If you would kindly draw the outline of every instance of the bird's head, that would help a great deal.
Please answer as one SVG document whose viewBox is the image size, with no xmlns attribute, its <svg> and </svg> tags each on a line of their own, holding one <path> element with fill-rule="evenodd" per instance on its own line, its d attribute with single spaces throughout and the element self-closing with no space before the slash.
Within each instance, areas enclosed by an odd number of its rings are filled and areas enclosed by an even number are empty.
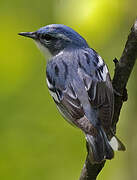
<svg viewBox="0 0 137 180">
<path fill-rule="evenodd" d="M 22 32 L 18 34 L 20 35 L 34 39 L 36 43 L 43 52 L 47 55 L 47 51 L 50 56 L 54 56 L 61 52 L 64 49 L 68 47 L 88 47 L 88 45 L 86 41 L 76 32 L 72 29 L 71 28 L 64 25 L 58 24 L 51 24 L 53 25 L 48 25 L 44 27 L 43 27 L 38 30 L 34 32 Z"/>
</svg>

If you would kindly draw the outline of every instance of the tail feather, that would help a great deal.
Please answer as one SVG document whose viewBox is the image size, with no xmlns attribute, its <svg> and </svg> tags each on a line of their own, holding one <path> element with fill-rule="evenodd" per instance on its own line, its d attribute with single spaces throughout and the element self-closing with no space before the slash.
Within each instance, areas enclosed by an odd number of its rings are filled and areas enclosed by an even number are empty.
<svg viewBox="0 0 137 180">
<path fill-rule="evenodd" d="M 92 136 L 88 134 L 86 134 L 87 143 L 88 142 L 91 148 L 90 148 L 92 151 L 93 157 L 93 161 L 97 163 L 98 163 L 106 159 L 112 159 L 114 156 L 114 152 L 111 146 L 103 129 L 100 128 L 96 136 Z"/>
<path fill-rule="evenodd" d="M 93 158 L 93 162 L 98 163 L 106 159 L 112 159 L 114 156 L 114 151 L 125 151 L 125 147 L 123 143 L 114 135 L 111 139 L 110 142 L 108 139 L 103 129 L 104 128 L 99 128 L 98 132 L 96 136 L 92 136 L 88 134 L 86 134 L 86 138 L 88 143 L 89 143 L 90 151 L 92 151 Z"/>
</svg>

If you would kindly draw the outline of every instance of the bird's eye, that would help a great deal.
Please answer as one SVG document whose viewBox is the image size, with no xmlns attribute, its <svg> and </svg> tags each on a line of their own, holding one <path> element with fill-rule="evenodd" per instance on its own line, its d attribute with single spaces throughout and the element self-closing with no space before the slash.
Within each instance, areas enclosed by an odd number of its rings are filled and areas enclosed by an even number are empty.
<svg viewBox="0 0 137 180">
<path fill-rule="evenodd" d="M 48 34 L 45 34 L 41 37 L 47 41 L 53 40 L 54 38 L 54 37 Z"/>
</svg>

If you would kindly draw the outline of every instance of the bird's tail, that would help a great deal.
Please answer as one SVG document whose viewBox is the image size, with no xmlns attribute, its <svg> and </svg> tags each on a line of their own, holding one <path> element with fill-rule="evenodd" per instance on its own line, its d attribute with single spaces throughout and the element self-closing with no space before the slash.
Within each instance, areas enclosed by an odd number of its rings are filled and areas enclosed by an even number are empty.
<svg viewBox="0 0 137 180">
<path fill-rule="evenodd" d="M 103 129 L 101 128 L 100 128 L 96 136 L 92 136 L 88 134 L 86 134 L 86 138 L 89 145 L 90 151 L 91 153 L 92 151 L 92 156 L 93 156 L 92 158 L 93 162 L 98 163 L 106 159 L 112 159 L 114 156 L 114 151 L 119 150 L 123 150 L 124 152 L 125 148 L 125 147 L 121 141 L 115 136 L 112 137 L 110 141 L 108 139 Z"/>
</svg>

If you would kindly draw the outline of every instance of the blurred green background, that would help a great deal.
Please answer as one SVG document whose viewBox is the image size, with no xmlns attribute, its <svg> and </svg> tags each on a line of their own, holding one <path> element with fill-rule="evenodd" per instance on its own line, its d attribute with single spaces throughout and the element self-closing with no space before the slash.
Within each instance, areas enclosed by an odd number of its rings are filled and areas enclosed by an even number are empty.
<svg viewBox="0 0 137 180">
<path fill-rule="evenodd" d="M 78 179 L 86 156 L 86 152 L 84 135 L 77 129 L 72 127 L 67 123 L 63 119 L 58 112 L 45 84 L 45 70 L 46 62 L 44 58 L 36 47 L 32 40 L 26 39 L 17 35 L 18 32 L 25 31 L 32 31 L 48 24 L 59 23 L 70 26 L 79 32 L 87 40 L 91 47 L 95 49 L 105 60 L 109 67 L 112 76 L 113 76 L 114 64 L 112 61 L 115 57 L 119 58 L 123 49 L 130 29 L 137 15 L 137 0 L 44 0 L 35 1 L 33 0 L 0 0 L 0 53 L 0 179 L 5 180 L 72 180 Z M 129 98 L 128 102 L 124 104 L 118 125 L 117 134 L 126 145 L 127 151 L 123 153 L 116 153 L 115 159 L 106 163 L 105 167 L 99 176 L 98 180 L 132 180 L 137 180 L 137 130 L 136 132 L 137 124 L 137 68 L 135 64 L 134 69 L 129 81 L 128 86 Z"/>
</svg>

